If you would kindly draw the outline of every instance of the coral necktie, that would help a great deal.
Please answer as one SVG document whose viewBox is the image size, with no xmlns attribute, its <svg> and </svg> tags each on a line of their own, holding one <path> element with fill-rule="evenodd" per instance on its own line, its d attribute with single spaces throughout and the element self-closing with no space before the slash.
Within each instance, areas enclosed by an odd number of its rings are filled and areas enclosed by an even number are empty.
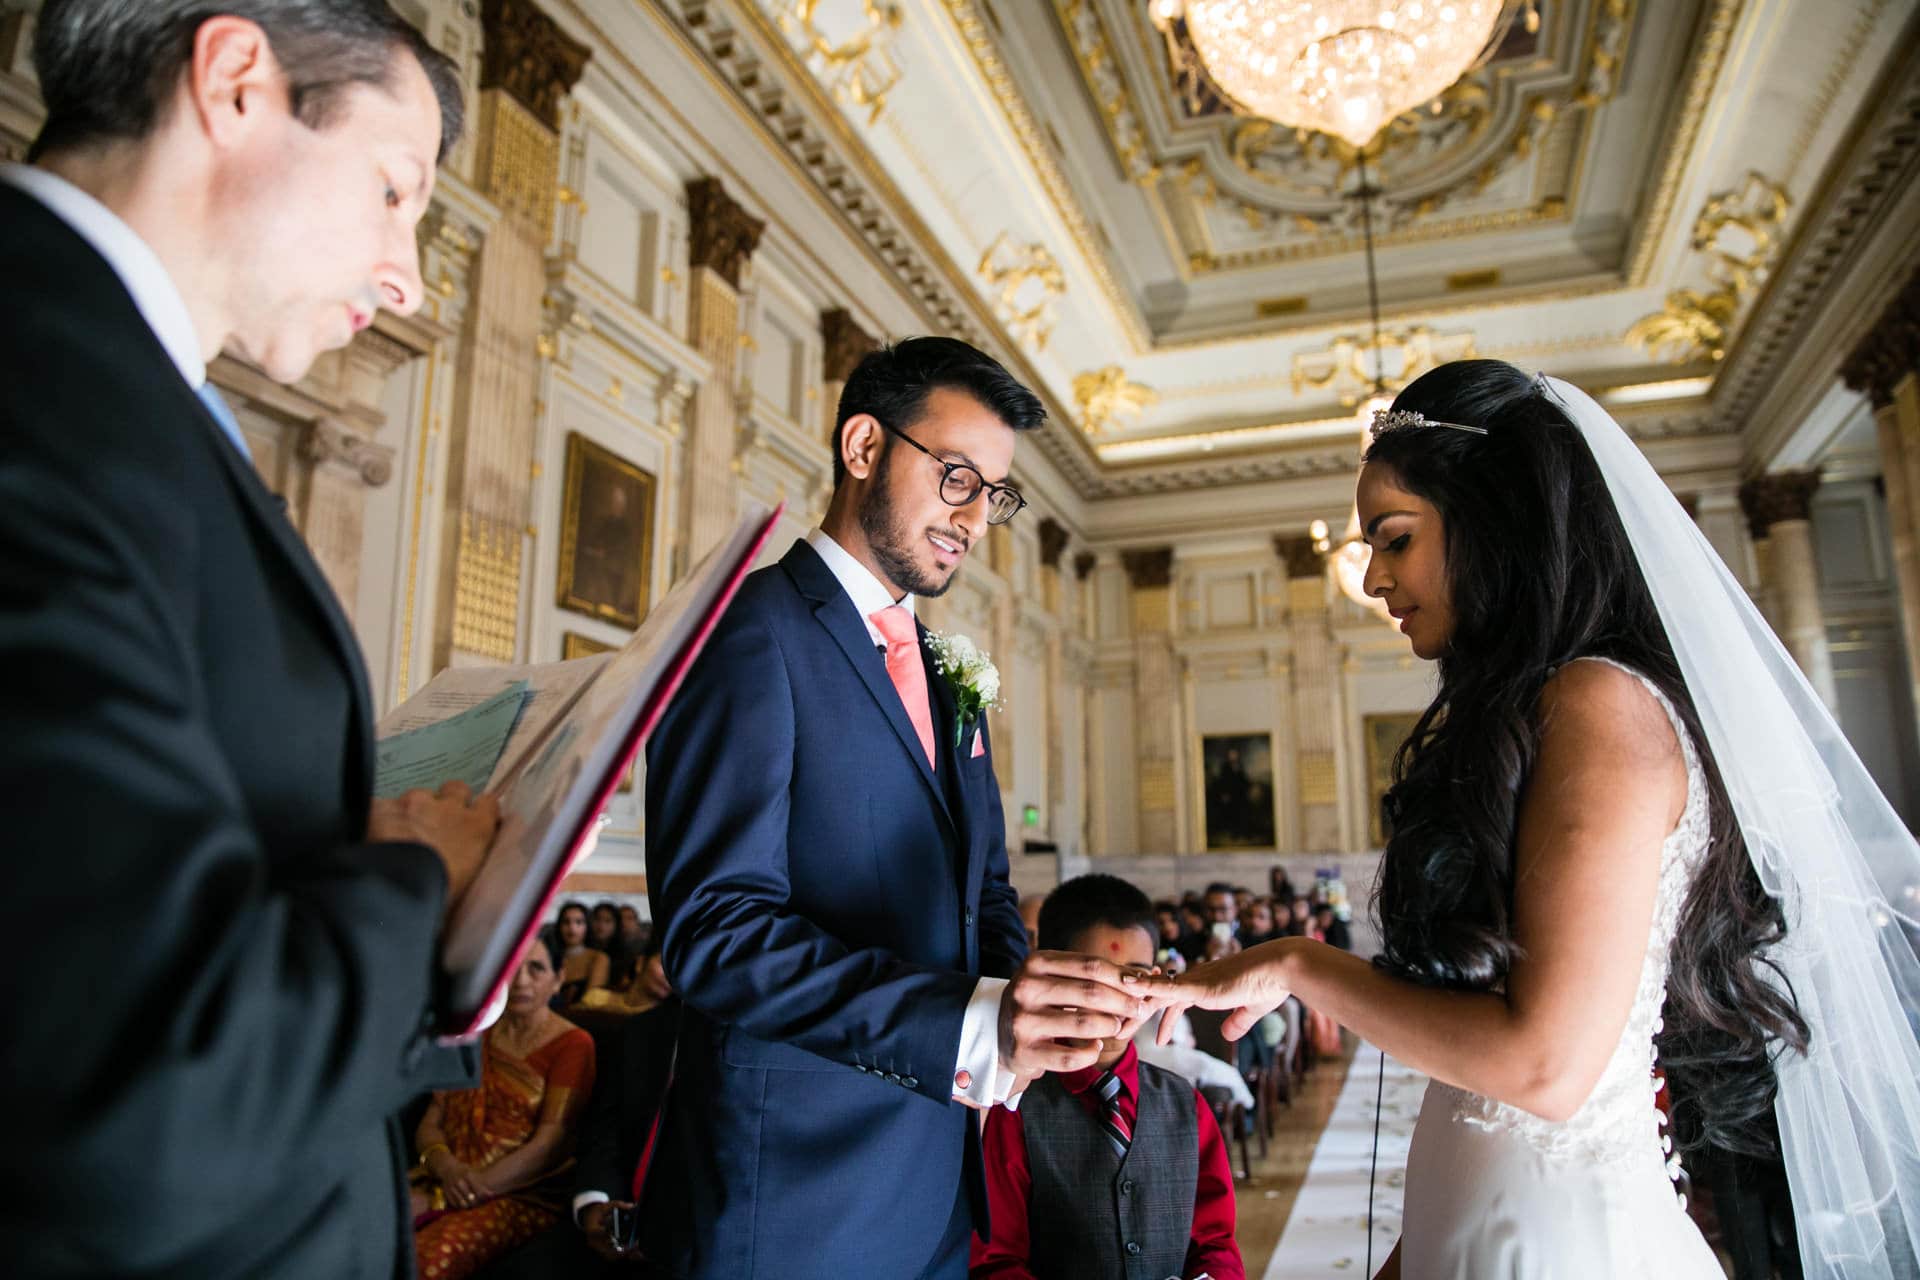
<svg viewBox="0 0 1920 1280">
<path fill-rule="evenodd" d="M 931 765 L 937 771 L 935 741 L 925 669 L 913 616 L 903 606 L 893 605 L 870 614 L 870 620 L 886 642 L 886 668 Z"/>
</svg>

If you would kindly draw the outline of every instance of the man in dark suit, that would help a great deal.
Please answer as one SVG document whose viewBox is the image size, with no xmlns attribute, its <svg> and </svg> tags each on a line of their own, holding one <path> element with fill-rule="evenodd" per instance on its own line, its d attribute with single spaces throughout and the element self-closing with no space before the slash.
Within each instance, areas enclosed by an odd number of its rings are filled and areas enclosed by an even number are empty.
<svg viewBox="0 0 1920 1280">
<path fill-rule="evenodd" d="M 940 670 L 913 615 L 914 596 L 940 595 L 971 548 L 1024 504 L 1006 484 L 1018 431 L 1041 424 L 1041 403 L 990 357 L 955 339 L 918 337 L 869 355 L 848 379 L 838 410 L 835 492 L 822 527 L 746 582 L 648 746 L 648 881 L 669 975 L 687 1007 L 668 1104 L 642 1206 L 641 1248 L 675 1275 L 694 1277 L 962 1277 L 969 1233 L 987 1226 L 977 1115 L 1038 1071 L 1086 1066 L 1138 1005 L 1121 968 L 1094 958 L 1042 952 L 1029 957 L 1008 869 L 1002 809 L 985 715 L 961 716 L 954 680 Z"/>
<path fill-rule="evenodd" d="M 402 1276 L 412 1270 L 397 1109 L 426 1087 L 463 1082 L 459 1059 L 430 1040 L 430 974 L 443 905 L 467 883 L 498 822 L 492 801 L 469 805 L 463 788 L 370 805 L 372 716 L 362 658 L 338 602 L 248 459 L 238 427 L 204 382 L 206 362 L 227 345 L 289 381 L 385 308 L 410 312 L 422 296 L 412 231 L 460 115 L 453 70 L 379 0 L 235 0 L 217 17 L 192 0 L 47 0 L 33 51 L 49 114 L 29 165 L 0 169 L 0 389 L 0 794 L 7 796 L 0 932 L 36 964 L 7 966 L 0 993 L 7 1015 L 0 1083 L 10 1114 L 0 1153 L 0 1232 L 10 1276 Z"/>
</svg>

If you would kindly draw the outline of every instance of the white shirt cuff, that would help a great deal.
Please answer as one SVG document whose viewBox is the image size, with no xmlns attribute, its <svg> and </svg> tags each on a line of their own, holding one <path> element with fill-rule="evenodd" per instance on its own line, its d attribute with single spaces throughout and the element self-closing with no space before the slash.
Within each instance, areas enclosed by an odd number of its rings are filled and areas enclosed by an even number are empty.
<svg viewBox="0 0 1920 1280">
<path fill-rule="evenodd" d="M 580 1214 L 585 1208 L 597 1203 L 606 1203 L 611 1201 L 611 1196 L 604 1192 L 595 1190 L 589 1190 L 577 1193 L 572 1202 L 572 1217 L 576 1226 L 580 1226 Z"/>
<path fill-rule="evenodd" d="M 1002 996 L 1008 984 L 1006 979 L 982 977 L 978 980 L 964 1013 L 953 1083 L 953 1098 L 983 1109 L 1004 1102 L 1014 1079 L 1003 1070 L 998 1055 L 998 1028 Z"/>
</svg>

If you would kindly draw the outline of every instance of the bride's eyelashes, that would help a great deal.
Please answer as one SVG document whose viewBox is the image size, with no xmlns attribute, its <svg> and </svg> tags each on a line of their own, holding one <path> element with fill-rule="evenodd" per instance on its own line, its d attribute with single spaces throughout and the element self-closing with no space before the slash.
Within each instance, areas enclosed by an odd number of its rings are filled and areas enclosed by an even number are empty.
<svg viewBox="0 0 1920 1280">
<path fill-rule="evenodd" d="M 1388 543 L 1384 549 L 1389 553 L 1397 554 L 1405 550 L 1410 540 L 1410 533 L 1404 533 Z"/>
</svg>

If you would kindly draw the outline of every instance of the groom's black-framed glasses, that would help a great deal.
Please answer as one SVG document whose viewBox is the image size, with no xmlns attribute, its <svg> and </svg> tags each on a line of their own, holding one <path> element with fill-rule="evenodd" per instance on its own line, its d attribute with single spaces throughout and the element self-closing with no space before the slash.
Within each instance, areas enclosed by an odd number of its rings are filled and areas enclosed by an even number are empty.
<svg viewBox="0 0 1920 1280">
<path fill-rule="evenodd" d="M 984 489 L 988 496 L 987 522 L 992 525 L 1005 525 L 1028 504 L 1018 490 L 1010 486 L 988 481 L 978 469 L 969 464 L 945 460 L 900 430 L 876 416 L 875 420 L 888 432 L 927 456 L 944 468 L 939 490 L 942 501 L 956 508 L 972 505 Z"/>
</svg>

